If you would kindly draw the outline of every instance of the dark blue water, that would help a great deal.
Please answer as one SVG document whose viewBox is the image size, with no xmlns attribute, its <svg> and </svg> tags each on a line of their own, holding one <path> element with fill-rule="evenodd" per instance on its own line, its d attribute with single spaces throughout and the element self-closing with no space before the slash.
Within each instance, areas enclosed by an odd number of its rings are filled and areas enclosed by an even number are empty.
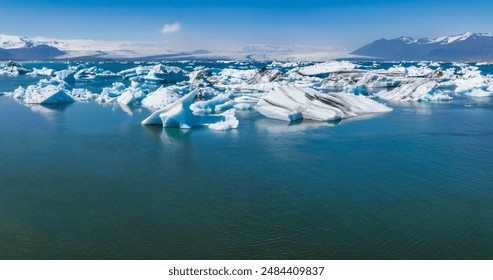
<svg viewBox="0 0 493 280">
<path fill-rule="evenodd" d="M 238 114 L 240 128 L 226 132 L 207 129 L 184 130 L 142 126 L 140 122 L 150 113 L 145 109 L 136 109 L 130 114 L 116 105 L 103 106 L 93 103 L 47 106 L 37 105 L 25 106 L 5 96 L 0 98 L 0 259 L 493 259 L 493 103 L 491 98 L 472 99 L 456 97 L 452 102 L 436 103 L 390 104 L 395 110 L 391 113 L 327 124 L 304 122 L 292 125 L 262 117 L 253 110 Z"/>
</svg>

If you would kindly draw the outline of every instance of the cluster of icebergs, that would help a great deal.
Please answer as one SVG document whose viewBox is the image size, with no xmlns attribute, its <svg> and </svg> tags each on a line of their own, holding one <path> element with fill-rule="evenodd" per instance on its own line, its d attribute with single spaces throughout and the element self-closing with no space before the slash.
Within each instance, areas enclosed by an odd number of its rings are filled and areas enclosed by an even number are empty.
<svg viewBox="0 0 493 280">
<path fill-rule="evenodd" d="M 20 63 L 10 61 L 0 65 L 0 75 L 29 75 L 40 78 L 36 84 L 18 88 L 12 92 L 4 93 L 26 104 L 46 104 L 80 102 L 118 103 L 124 106 L 145 107 L 154 112 L 141 123 L 186 128 L 206 126 L 213 129 L 224 130 L 238 127 L 239 122 L 235 115 L 237 110 L 255 110 L 266 117 L 290 122 L 302 119 L 326 122 L 348 118 L 366 114 L 386 112 L 393 110 L 385 103 L 399 102 L 451 100 L 455 94 L 477 97 L 490 96 L 493 92 L 493 75 L 482 75 L 478 65 L 458 64 L 442 67 L 440 63 L 421 63 L 405 66 L 395 63 L 388 67 L 381 67 L 377 62 L 369 66 L 346 61 L 334 61 L 319 63 L 274 63 L 261 67 L 252 63 L 239 62 L 235 63 L 223 62 L 221 67 L 191 62 L 181 67 L 167 65 L 160 63 L 138 65 L 115 73 L 87 63 L 68 65 L 66 69 L 57 71 L 45 67 L 29 69 Z M 111 81 L 98 92 L 91 92 L 79 84 L 91 80 Z"/>
</svg>

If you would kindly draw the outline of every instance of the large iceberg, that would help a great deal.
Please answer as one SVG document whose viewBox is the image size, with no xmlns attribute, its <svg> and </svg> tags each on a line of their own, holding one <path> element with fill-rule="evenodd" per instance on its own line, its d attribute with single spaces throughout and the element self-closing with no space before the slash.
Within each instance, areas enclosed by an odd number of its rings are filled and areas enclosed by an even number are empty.
<svg viewBox="0 0 493 280">
<path fill-rule="evenodd" d="M 333 121 L 365 114 L 391 111 L 392 109 L 371 99 L 361 96 L 337 93 L 321 93 L 315 90 L 308 88 L 282 87 L 277 87 L 271 91 L 259 101 L 255 108 L 259 112 L 267 117 L 287 121 L 295 121 L 303 118 L 320 121 Z"/>
<path fill-rule="evenodd" d="M 142 121 L 142 124 L 147 125 L 161 125 L 164 127 L 177 127 L 187 129 L 205 126 L 217 130 L 228 130 L 233 128 L 237 128 L 239 123 L 235 116 L 235 109 L 230 109 L 219 115 L 195 115 L 192 111 L 190 107 L 199 90 L 196 89 L 187 94 L 175 102 L 163 108 L 152 113 L 149 117 Z"/>
</svg>

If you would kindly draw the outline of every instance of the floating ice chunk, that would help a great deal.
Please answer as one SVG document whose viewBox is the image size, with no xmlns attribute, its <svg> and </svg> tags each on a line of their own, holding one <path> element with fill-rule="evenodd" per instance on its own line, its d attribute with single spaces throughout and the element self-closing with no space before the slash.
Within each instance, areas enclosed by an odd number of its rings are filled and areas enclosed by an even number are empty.
<svg viewBox="0 0 493 280">
<path fill-rule="evenodd" d="M 346 93 L 367 95 L 372 91 L 383 88 L 393 88 L 399 85 L 403 79 L 401 76 L 380 71 L 371 71 L 355 69 L 356 70 L 338 72 L 334 73 L 325 79 L 322 84 L 324 88 L 335 89 L 342 89 L 342 91 Z"/>
<path fill-rule="evenodd" d="M 466 92 L 465 95 L 473 97 L 485 97 L 493 95 L 493 91 L 487 91 L 483 89 L 479 88 L 475 88 L 471 90 Z"/>
<path fill-rule="evenodd" d="M 176 82 L 185 81 L 189 79 L 187 72 L 182 69 L 178 67 L 171 66 L 167 66 L 160 64 L 149 66 L 139 66 L 129 69 L 121 71 L 117 74 L 122 75 L 124 79 L 128 79 L 134 81 L 141 81 L 151 83 L 155 83 Z"/>
<path fill-rule="evenodd" d="M 277 87 L 261 99 L 254 108 L 266 117 L 288 121 L 294 121 L 302 118 L 320 121 L 333 121 L 365 114 L 391 111 L 392 109 L 366 97 L 346 94 L 336 94 L 332 93 L 324 94 L 309 88 Z"/>
<path fill-rule="evenodd" d="M 456 84 L 455 92 L 460 94 L 464 94 L 470 96 L 479 97 L 492 95 L 488 92 L 491 92 L 493 88 L 489 85 L 493 83 L 493 79 L 489 76 L 482 76 L 480 72 L 477 67 L 467 67 L 462 69 L 461 70 L 462 76 L 454 80 L 455 86 Z"/>
<path fill-rule="evenodd" d="M 194 85 L 198 85 L 207 86 L 210 84 L 208 80 L 207 82 L 206 76 L 206 72 L 202 69 L 197 69 L 195 70 L 189 74 L 189 80 L 190 84 Z"/>
<path fill-rule="evenodd" d="M 234 103 L 235 101 L 234 107 L 235 109 L 242 110 L 250 110 L 254 108 L 254 107 L 258 102 L 260 100 L 259 97 L 254 96 L 242 95 L 243 96 L 238 96 L 234 98 Z"/>
<path fill-rule="evenodd" d="M 140 105 L 142 100 L 146 97 L 147 91 L 144 87 L 136 82 L 132 82 L 130 87 L 124 90 L 122 94 L 121 95 L 117 97 L 117 102 L 123 105 L 133 106 L 136 105 Z"/>
<path fill-rule="evenodd" d="M 142 101 L 142 106 L 149 108 L 155 109 L 159 109 L 163 108 L 172 103 L 180 99 L 180 95 L 177 92 L 177 87 L 163 87 L 163 86 L 154 91 L 147 95 Z"/>
<path fill-rule="evenodd" d="M 32 72 L 28 73 L 28 75 L 37 76 L 54 76 L 55 72 L 55 70 L 46 68 L 47 67 L 43 67 L 42 69 L 33 68 Z"/>
<path fill-rule="evenodd" d="M 265 67 L 261 69 L 254 76 L 247 81 L 248 84 L 252 84 L 269 83 L 278 81 L 282 76 L 281 72 L 277 70 L 269 70 Z"/>
<path fill-rule="evenodd" d="M 10 75 L 14 76 L 27 74 L 29 71 L 23 64 L 13 61 L 8 61 L 8 62 L 4 64 L 0 64 L 0 75 Z"/>
<path fill-rule="evenodd" d="M 87 80 L 96 78 L 97 74 L 97 68 L 95 67 L 92 67 L 88 68 L 83 68 L 76 72 L 74 76 L 76 80 Z"/>
<path fill-rule="evenodd" d="M 338 71 L 345 70 L 350 70 L 355 68 L 356 64 L 346 61 L 332 61 L 328 62 L 320 63 L 310 66 L 302 67 L 296 71 L 302 75 L 312 76 L 315 75 L 325 74 Z"/>
<path fill-rule="evenodd" d="M 235 84 L 240 84 L 249 80 L 253 78 L 257 73 L 257 71 L 252 69 L 244 70 L 240 69 L 236 69 L 226 68 L 228 69 L 223 69 L 219 74 L 218 79 L 216 82 L 220 84 L 226 85 Z"/>
<path fill-rule="evenodd" d="M 96 100 L 99 102 L 104 103 L 112 102 L 118 98 L 125 90 L 126 88 L 124 84 L 120 82 L 116 82 L 112 84 L 112 87 L 104 87 L 101 93 L 97 98 Z"/>
<path fill-rule="evenodd" d="M 426 79 L 412 79 L 403 82 L 397 87 L 390 91 L 382 91 L 377 94 L 376 95 L 380 98 L 387 100 L 396 101 L 429 101 L 450 100 L 453 98 L 437 89 L 438 85 L 437 81 Z"/>
<path fill-rule="evenodd" d="M 429 77 L 429 76 L 434 74 L 435 72 L 436 71 L 430 68 L 426 65 L 419 67 L 414 66 L 414 65 L 408 67 L 404 67 L 401 65 L 397 65 L 399 66 L 394 66 L 388 69 L 388 73 L 402 75 L 404 75 L 408 77 Z"/>
<path fill-rule="evenodd" d="M 196 89 L 175 102 L 153 113 L 141 123 L 145 125 L 161 124 L 165 127 L 178 127 L 187 129 L 197 127 L 205 126 L 213 129 L 222 130 L 226 130 L 238 127 L 238 121 L 235 116 L 235 110 L 231 109 L 219 115 L 212 115 L 202 116 L 194 115 L 190 107 L 194 99 L 198 93 L 198 89 Z"/>
<path fill-rule="evenodd" d="M 154 77 L 162 79 L 163 82 L 170 82 L 177 83 L 175 82 L 185 81 L 189 79 L 188 74 L 182 69 L 178 67 L 170 66 L 166 66 L 159 64 L 152 68 L 149 74 L 153 74 L 155 76 Z"/>
<path fill-rule="evenodd" d="M 211 87 L 203 87 L 205 88 L 200 88 L 198 95 L 200 97 L 207 98 L 211 98 L 220 94 L 219 91 Z"/>
<path fill-rule="evenodd" d="M 85 102 L 90 101 L 96 99 L 98 95 L 89 91 L 90 90 L 80 88 L 76 88 L 71 91 L 70 94 L 75 101 L 80 101 Z"/>
<path fill-rule="evenodd" d="M 198 101 L 190 105 L 190 107 L 193 112 L 197 114 L 208 114 L 227 110 L 232 108 L 235 104 L 234 100 L 230 99 L 232 98 L 226 94 L 221 94 L 211 99 L 204 101 Z"/>
<path fill-rule="evenodd" d="M 65 89 L 63 85 L 57 85 L 40 83 L 37 85 L 33 85 L 29 86 L 25 89 L 21 87 L 15 90 L 13 96 L 18 99 L 27 104 L 48 104 L 71 103 L 75 100 L 70 96 L 70 92 Z"/>
<path fill-rule="evenodd" d="M 68 82 L 66 83 L 71 83 L 75 82 L 75 71 L 71 70 L 63 70 L 55 72 L 55 78 L 61 81 Z"/>
<path fill-rule="evenodd" d="M 239 122 L 235 115 L 235 109 L 230 109 L 219 115 L 220 116 L 224 118 L 224 120 L 208 124 L 208 127 L 215 130 L 229 130 L 238 128 Z"/>
</svg>

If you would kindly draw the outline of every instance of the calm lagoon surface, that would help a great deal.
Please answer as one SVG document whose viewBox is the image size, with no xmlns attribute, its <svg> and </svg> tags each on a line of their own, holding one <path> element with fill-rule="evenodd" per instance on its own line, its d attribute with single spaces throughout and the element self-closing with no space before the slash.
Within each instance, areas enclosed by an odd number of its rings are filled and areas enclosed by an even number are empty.
<svg viewBox="0 0 493 280">
<path fill-rule="evenodd" d="M 77 103 L 66 105 L 24 105 L 7 96 L 0 97 L 0 259 L 493 259 L 493 103 L 491 97 L 479 98 L 456 97 L 450 102 L 389 103 L 393 112 L 345 120 L 339 123 L 303 122 L 292 124 L 265 118 L 255 111 L 237 112 L 240 128 L 229 131 L 216 131 L 205 128 L 187 130 L 140 125 L 150 112 L 143 108 L 123 108 L 117 104 Z M 11 90 L 20 84 L 30 82 L 28 77 L 12 86 L 2 77 L 2 91 Z"/>
</svg>

